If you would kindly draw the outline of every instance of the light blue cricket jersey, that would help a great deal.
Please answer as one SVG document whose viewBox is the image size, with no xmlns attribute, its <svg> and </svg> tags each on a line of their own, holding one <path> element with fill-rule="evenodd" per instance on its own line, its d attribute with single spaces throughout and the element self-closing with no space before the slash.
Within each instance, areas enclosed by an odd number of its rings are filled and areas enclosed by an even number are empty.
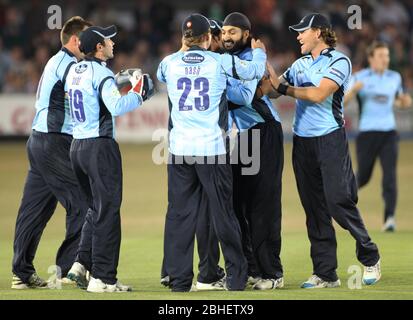
<svg viewBox="0 0 413 320">
<path fill-rule="evenodd" d="M 322 78 L 327 78 L 336 82 L 340 88 L 321 103 L 315 103 L 305 100 L 296 99 L 296 111 L 293 126 L 293 131 L 297 136 L 306 137 L 315 137 L 325 135 L 343 126 L 344 125 L 343 106 L 344 94 L 348 87 L 352 67 L 349 58 L 342 53 L 332 48 L 328 48 L 323 50 L 319 56 L 313 61 L 311 54 L 306 55 L 295 61 L 292 65 L 283 75 L 290 85 L 298 87 L 305 87 L 318 86 Z"/>
<path fill-rule="evenodd" d="M 114 73 L 107 67 L 105 62 L 96 58 L 90 59 L 86 59 L 72 66 L 68 74 L 65 88 L 67 92 L 73 120 L 74 124 L 73 135 L 74 139 L 81 139 L 101 137 L 115 138 L 115 117 L 130 111 L 136 108 L 142 104 L 142 98 L 138 94 L 131 92 L 122 97 L 114 81 Z"/>
<path fill-rule="evenodd" d="M 72 135 L 73 126 L 69 108 L 65 96 L 64 88 L 67 75 L 70 68 L 73 64 L 77 63 L 76 57 L 67 49 L 64 46 L 57 54 L 50 58 L 45 67 L 38 86 L 37 90 L 35 108 L 36 106 L 36 113 L 33 121 L 32 128 L 37 131 L 46 133 L 50 132 L 57 133 L 63 133 Z"/>
<path fill-rule="evenodd" d="M 232 121 L 234 121 L 239 131 L 245 131 L 260 123 L 273 120 L 281 122 L 279 115 L 268 96 L 264 96 L 260 99 L 254 99 L 255 94 L 259 80 L 255 79 L 250 81 L 240 80 L 233 78 L 229 78 L 227 82 L 227 97 L 229 104 L 230 113 L 229 126 L 232 127 Z M 235 55 L 242 60 L 250 61 L 252 58 L 252 48 L 247 48 Z"/>
<path fill-rule="evenodd" d="M 169 150 L 173 155 L 202 156 L 210 156 L 226 154 L 225 138 L 228 127 L 228 109 L 226 95 L 227 79 L 234 76 L 244 80 L 261 79 L 265 71 L 266 54 L 260 49 L 255 49 L 252 54 L 252 61 L 243 61 L 234 56 L 227 54 L 220 54 L 208 51 L 196 46 L 185 52 L 177 52 L 164 58 L 159 66 L 157 74 L 159 81 L 166 83 L 169 101 L 170 115 L 169 128 L 170 132 L 169 141 Z"/>
<path fill-rule="evenodd" d="M 396 96 L 403 93 L 402 83 L 402 79 L 399 73 L 391 70 L 386 70 L 383 74 L 379 74 L 368 68 L 355 73 L 351 79 L 350 88 L 355 82 L 360 81 L 363 83 L 363 88 L 358 92 L 357 96 L 360 112 L 359 127 L 359 131 L 389 131 L 397 129 L 393 107 Z"/>
</svg>

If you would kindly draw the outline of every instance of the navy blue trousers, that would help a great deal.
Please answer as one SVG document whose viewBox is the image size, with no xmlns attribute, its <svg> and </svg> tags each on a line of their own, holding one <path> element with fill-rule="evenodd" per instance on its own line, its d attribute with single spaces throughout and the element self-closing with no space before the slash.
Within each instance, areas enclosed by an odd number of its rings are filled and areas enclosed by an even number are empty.
<svg viewBox="0 0 413 320">
<path fill-rule="evenodd" d="M 14 242 L 14 253 L 12 267 L 14 273 L 26 283 L 35 270 L 33 262 L 42 233 L 55 210 L 59 201 L 66 211 L 66 232 L 64 240 L 57 252 L 56 263 L 61 269 L 62 278 L 66 275 L 75 260 L 81 235 L 81 231 L 88 207 L 86 199 L 79 189 L 77 181 L 72 169 L 69 154 L 72 137 L 67 135 L 54 133 L 44 133 L 33 131 L 27 143 L 27 150 L 30 166 L 24 188 L 23 195 L 16 222 Z"/>
<path fill-rule="evenodd" d="M 306 222 L 308 234 L 311 245 L 311 256 L 313 263 L 313 273 L 327 281 L 334 281 L 338 279 L 336 271 L 337 267 L 337 245 L 335 232 L 332 222 L 332 217 L 343 229 L 348 230 L 356 242 L 356 252 L 358 260 L 365 266 L 371 266 L 376 264 L 380 258 L 377 246 L 371 240 L 356 205 L 358 200 L 357 191 L 357 185 L 352 166 L 345 129 L 341 128 L 323 136 L 310 138 L 294 136 L 293 143 L 293 164 L 299 195 L 306 214 Z"/>
<path fill-rule="evenodd" d="M 122 199 L 122 165 L 119 147 L 115 140 L 108 138 L 90 138 L 92 139 L 73 140 L 70 155 L 74 171 L 80 186 L 88 200 L 89 209 L 83 229 L 78 254 L 77 261 L 85 265 L 91 272 L 92 277 L 99 279 L 108 284 L 115 284 L 117 280 L 117 269 L 119 258 L 121 238 L 121 227 L 120 210 Z"/>
<path fill-rule="evenodd" d="M 228 288 L 232 290 L 243 290 L 246 284 L 247 276 L 247 263 L 242 250 L 240 227 L 233 211 L 232 196 L 232 175 L 231 166 L 228 158 L 225 164 L 209 164 L 189 163 L 180 157 L 181 161 L 177 161 L 174 155 L 168 165 L 168 210 L 166 216 L 164 250 L 167 272 L 170 277 L 170 285 L 173 291 L 190 291 L 193 277 L 193 257 L 195 234 L 200 212 L 208 212 L 216 235 L 221 245 L 225 262 Z M 201 209 L 203 192 L 207 197 L 209 210 Z"/>
</svg>

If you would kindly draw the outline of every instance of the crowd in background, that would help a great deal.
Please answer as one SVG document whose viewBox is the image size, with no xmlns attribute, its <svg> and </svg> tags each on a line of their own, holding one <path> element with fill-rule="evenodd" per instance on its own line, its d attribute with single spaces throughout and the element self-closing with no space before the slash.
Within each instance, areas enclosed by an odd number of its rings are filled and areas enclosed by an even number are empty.
<svg viewBox="0 0 413 320">
<path fill-rule="evenodd" d="M 104 26 L 114 24 L 118 26 L 119 32 L 115 39 L 115 57 L 109 64 L 115 73 L 123 68 L 140 66 L 145 72 L 155 75 L 157 67 L 163 57 L 179 49 L 181 45 L 181 21 L 191 12 L 200 12 L 209 17 L 223 20 L 228 13 L 235 11 L 243 12 L 250 18 L 253 28 L 253 35 L 261 38 L 267 46 L 269 60 L 279 73 L 283 71 L 300 55 L 295 33 L 288 32 L 288 25 L 297 24 L 304 14 L 311 12 L 320 12 L 328 15 L 339 38 L 338 49 L 349 55 L 353 64 L 353 72 L 366 66 L 366 47 L 376 38 L 390 43 L 391 53 L 391 68 L 402 73 L 405 89 L 413 92 L 413 0 L 365 0 L 357 1 L 287 0 L 265 0 L 245 1 L 239 0 L 177 1 L 173 4 L 169 1 L 136 0 L 114 2 L 103 0 L 71 0 L 61 2 L 63 21 L 74 15 L 80 15 L 95 24 Z M 46 12 L 51 3 L 39 0 L 23 1 L 0 0 L 0 93 L 35 93 L 41 73 L 48 59 L 60 49 L 59 30 L 49 30 L 47 22 L 51 15 Z M 348 19 L 352 14 L 347 11 L 351 4 L 358 4 L 362 10 L 362 29 L 349 30 Z"/>
</svg>

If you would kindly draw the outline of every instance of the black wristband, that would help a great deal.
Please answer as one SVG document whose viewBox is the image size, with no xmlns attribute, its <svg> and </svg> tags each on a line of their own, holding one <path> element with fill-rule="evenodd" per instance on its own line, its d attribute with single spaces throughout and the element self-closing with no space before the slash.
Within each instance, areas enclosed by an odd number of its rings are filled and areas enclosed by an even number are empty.
<svg viewBox="0 0 413 320">
<path fill-rule="evenodd" d="M 277 92 L 283 95 L 286 95 L 287 94 L 287 90 L 289 86 L 287 85 L 283 85 L 285 84 L 280 83 L 277 89 Z"/>
</svg>

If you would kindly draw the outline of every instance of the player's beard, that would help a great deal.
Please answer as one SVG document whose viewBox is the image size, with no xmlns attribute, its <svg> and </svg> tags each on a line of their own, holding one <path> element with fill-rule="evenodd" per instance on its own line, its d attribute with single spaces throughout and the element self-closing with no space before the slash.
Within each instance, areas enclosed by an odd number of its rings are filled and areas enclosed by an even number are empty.
<svg viewBox="0 0 413 320">
<path fill-rule="evenodd" d="M 239 51 L 243 50 L 246 46 L 246 42 L 244 42 L 242 38 L 240 40 L 236 41 L 231 40 L 223 41 L 225 53 L 226 52 L 233 54 L 238 52 Z M 233 44 L 232 48 L 228 49 L 225 45 L 227 43 L 231 43 Z"/>
</svg>

